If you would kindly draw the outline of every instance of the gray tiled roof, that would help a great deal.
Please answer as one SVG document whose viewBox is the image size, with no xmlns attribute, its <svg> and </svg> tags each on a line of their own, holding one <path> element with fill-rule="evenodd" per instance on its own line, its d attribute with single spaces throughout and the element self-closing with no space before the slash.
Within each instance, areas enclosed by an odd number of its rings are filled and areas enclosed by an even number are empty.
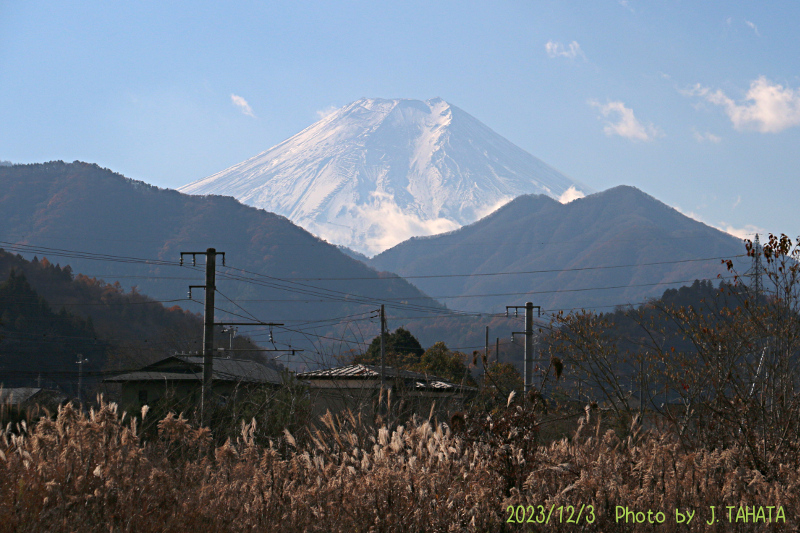
<svg viewBox="0 0 800 533">
<path fill-rule="evenodd" d="M 311 371 L 297 374 L 297 378 L 304 380 L 327 379 L 380 379 L 381 366 L 361 364 L 354 364 L 327 369 Z M 390 379 L 398 378 L 414 382 L 414 388 L 419 389 L 425 389 L 442 391 L 455 390 L 462 390 L 461 386 L 452 383 L 433 375 L 388 367 L 384 368 L 386 377 Z M 470 387 L 463 387 L 463 389 L 470 389 Z"/>
<path fill-rule="evenodd" d="M 148 381 L 165 381 L 202 380 L 203 366 L 203 357 L 195 356 L 175 355 L 136 371 L 119 375 L 106 379 L 107 382 Z M 213 358 L 213 381 L 229 381 L 251 383 L 263 383 L 278 384 L 282 383 L 281 375 L 275 370 L 255 361 L 239 359 Z"/>
<path fill-rule="evenodd" d="M 14 404 L 21 404 L 29 399 L 43 389 L 40 388 L 24 387 L 22 388 L 0 388 L 0 403 L 4 403 L 8 402 Z"/>
<path fill-rule="evenodd" d="M 21 405 L 29 403 L 36 403 L 48 405 L 59 404 L 63 401 L 68 400 L 67 396 L 58 390 L 52 389 L 32 387 L 12 388 L 5 388 L 0 385 L 0 403 L 9 403 L 17 405 Z"/>
</svg>

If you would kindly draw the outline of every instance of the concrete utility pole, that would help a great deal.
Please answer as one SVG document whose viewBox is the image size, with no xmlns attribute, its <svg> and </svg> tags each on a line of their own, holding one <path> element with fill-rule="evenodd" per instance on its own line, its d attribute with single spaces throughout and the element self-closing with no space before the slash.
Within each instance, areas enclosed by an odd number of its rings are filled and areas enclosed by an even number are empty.
<svg viewBox="0 0 800 533">
<path fill-rule="evenodd" d="M 484 382 L 485 382 L 487 370 L 487 367 L 489 363 L 489 328 L 488 324 L 485 328 L 485 348 L 483 366 Z"/>
<path fill-rule="evenodd" d="M 385 389 L 385 312 L 384 305 L 381 303 L 380 310 L 381 333 L 380 342 L 380 350 L 381 372 L 381 389 Z"/>
<path fill-rule="evenodd" d="M 499 365 L 500 361 L 499 360 L 499 352 L 500 354 L 499 347 L 499 337 L 496 338 L 496 342 L 495 355 L 496 355 L 495 359 L 497 364 Z"/>
<path fill-rule="evenodd" d="M 232 354 L 233 350 L 233 344 L 234 338 L 238 332 L 238 328 L 229 326 L 227 327 L 223 327 L 222 332 L 230 334 L 230 339 L 229 350 Z M 274 343 L 272 339 L 272 331 L 270 328 L 270 341 Z"/>
<path fill-rule="evenodd" d="M 524 392 L 527 393 L 531 386 L 532 382 L 533 360 L 533 318 L 532 316 L 533 304 L 527 301 L 525 309 L 525 340 L 524 363 Z"/>
<path fill-rule="evenodd" d="M 82 402 L 82 397 L 83 375 L 83 364 L 88 362 L 88 359 L 83 358 L 82 354 L 77 354 L 77 359 L 76 364 L 78 364 L 78 395 L 77 393 L 79 403 Z"/>
<path fill-rule="evenodd" d="M 753 243 L 753 251 L 754 251 L 752 268 L 751 269 L 750 276 L 753 280 L 751 284 L 754 290 L 756 306 L 761 302 L 763 267 L 761 261 L 762 249 L 758 234 L 756 234 Z"/>
<path fill-rule="evenodd" d="M 185 255 L 192 255 L 193 265 L 196 265 L 196 255 L 206 255 L 205 286 L 190 286 L 190 298 L 192 288 L 205 288 L 204 321 L 203 360 L 203 379 L 201 397 L 201 420 L 204 425 L 208 423 L 207 416 L 209 415 L 208 402 L 210 397 L 212 384 L 213 366 L 214 316 L 216 284 L 215 283 L 216 255 L 222 255 L 224 264 L 224 252 L 218 252 L 213 248 L 209 248 L 204 252 L 181 252 L 181 266 Z"/>
<path fill-rule="evenodd" d="M 508 309 L 515 309 L 515 316 L 518 316 L 518 309 L 525 309 L 525 332 L 512 332 L 512 342 L 514 334 L 525 334 L 524 366 L 524 373 L 523 377 L 524 389 L 525 394 L 530 390 L 533 374 L 533 309 L 536 308 L 539 316 L 541 311 L 540 306 L 534 306 L 532 302 L 528 302 L 523 306 L 506 306 L 506 314 L 508 317 Z"/>
</svg>

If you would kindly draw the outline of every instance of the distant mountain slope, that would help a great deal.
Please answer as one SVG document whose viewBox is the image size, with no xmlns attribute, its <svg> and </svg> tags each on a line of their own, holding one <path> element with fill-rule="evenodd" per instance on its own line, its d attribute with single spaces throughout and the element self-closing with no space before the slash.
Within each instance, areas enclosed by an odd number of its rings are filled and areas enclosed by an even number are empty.
<svg viewBox="0 0 800 533">
<path fill-rule="evenodd" d="M 233 198 L 216 196 L 191 196 L 134 181 L 92 164 L 54 162 L 0 168 L 0 211 L 0 246 L 13 252 L 21 249 L 6 243 L 51 247 L 50 252 L 37 251 L 52 261 L 70 265 L 74 272 L 113 281 L 118 280 L 126 287 L 137 285 L 140 292 L 161 300 L 185 299 L 189 285 L 202 285 L 204 258 L 198 257 L 198 267 L 176 265 L 181 251 L 203 251 L 210 246 L 226 253 L 226 268 L 218 259 L 217 303 L 219 320 L 251 321 L 251 312 L 258 320 L 298 324 L 371 311 L 383 301 L 409 315 L 401 301 L 409 297 L 414 304 L 441 309 L 440 305 L 400 278 L 378 273 L 293 224 L 283 217 L 241 204 Z M 291 332 L 275 329 L 275 343 L 307 343 L 314 339 L 295 329 Z M 149 263 L 133 260 L 94 260 L 68 250 L 155 260 Z M 203 291 L 194 289 L 195 302 L 176 302 L 194 312 L 202 312 Z M 331 277 L 358 279 L 322 281 L 295 280 Z"/>
<path fill-rule="evenodd" d="M 557 198 L 572 187 L 585 193 L 591 192 L 583 185 L 565 176 L 496 133 L 466 112 L 438 98 L 426 101 L 402 99 L 389 100 L 364 98 L 342 108 L 276 146 L 228 169 L 180 188 L 182 192 L 193 194 L 221 194 L 233 196 L 241 201 L 285 216 L 294 222 L 329 241 L 369 255 L 379 252 L 412 236 L 433 234 L 454 229 L 477 220 L 520 194 L 539 193 Z"/>
<path fill-rule="evenodd" d="M 46 301 L 28 282 L 24 274 L 12 271 L 9 277 L 0 282 L 0 385 L 5 387 L 46 385 L 51 386 L 56 385 L 69 390 L 69 385 L 74 385 L 72 377 L 77 378 L 76 354 L 81 354 L 88 359 L 85 369 L 90 372 L 101 368 L 105 361 L 108 347 L 106 343 L 98 340 L 92 322 L 76 316 L 62 308 L 60 312 L 52 310 Z"/>
<path fill-rule="evenodd" d="M 100 379 L 96 371 L 138 368 L 178 351 L 199 351 L 202 346 L 203 323 L 202 316 L 169 303 L 164 305 L 136 291 L 125 292 L 118 283 L 112 284 L 78 274 L 74 276 L 69 265 L 62 267 L 44 258 L 28 260 L 0 249 L 0 280 L 17 288 L 27 283 L 43 302 L 31 297 L 19 297 L 0 301 L 5 307 L 0 312 L 0 383 L 33 386 L 41 379 L 61 385 L 66 392 L 75 392 L 77 377 L 76 354 L 81 352 L 89 361 L 84 367 L 84 382 L 89 388 Z M 33 312 L 38 313 L 40 322 L 50 314 L 57 314 L 59 321 L 74 325 L 87 321 L 85 331 L 66 332 L 58 330 L 48 333 L 46 328 L 32 322 Z M 241 334 L 234 339 L 234 347 L 240 349 L 258 347 Z M 218 334 L 215 347 L 230 348 L 230 336 Z M 239 356 L 256 358 L 279 369 L 280 365 L 264 361 L 259 352 L 251 351 Z M 23 329 L 17 328 L 19 316 L 23 325 Z M 16 307 L 7 307 L 12 302 Z"/>
<path fill-rule="evenodd" d="M 480 221 L 447 234 L 408 240 L 374 257 L 369 263 L 376 268 L 391 271 L 403 276 L 472 274 L 468 277 L 412 278 L 408 280 L 433 297 L 483 295 L 441 300 L 454 309 L 502 312 L 506 305 L 516 305 L 529 300 L 545 309 L 581 308 L 642 302 L 643 298 L 660 295 L 671 286 L 664 283 L 713 277 L 726 272 L 718 260 L 699 262 L 676 262 L 689 259 L 737 256 L 745 251 L 740 240 L 694 220 L 633 187 L 621 186 L 564 204 L 545 196 L 521 196 Z M 515 271 L 549 271 L 522 275 L 479 275 Z M 666 264 L 607 269 L 598 267 L 658 263 Z"/>
</svg>

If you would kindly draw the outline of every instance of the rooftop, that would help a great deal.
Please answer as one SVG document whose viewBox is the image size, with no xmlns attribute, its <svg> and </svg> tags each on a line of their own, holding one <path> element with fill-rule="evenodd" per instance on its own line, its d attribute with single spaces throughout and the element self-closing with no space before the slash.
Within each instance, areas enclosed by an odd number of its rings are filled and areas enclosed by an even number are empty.
<svg viewBox="0 0 800 533">
<path fill-rule="evenodd" d="M 147 366 L 139 370 L 107 378 L 105 382 L 151 381 L 155 380 L 162 381 L 194 380 L 202 382 L 203 370 L 203 356 L 175 355 Z M 276 370 L 255 361 L 242 359 L 213 358 L 212 381 L 223 381 L 278 384 L 282 383 L 282 377 Z"/>
<path fill-rule="evenodd" d="M 381 370 L 379 366 L 362 364 L 352 364 L 344 366 L 306 372 L 297 374 L 298 379 L 306 380 L 329 379 L 353 379 L 376 380 L 381 378 Z M 401 379 L 415 382 L 414 386 L 418 389 L 431 389 L 444 391 L 468 389 L 433 375 L 388 367 L 384 369 L 386 377 L 390 379 Z"/>
</svg>

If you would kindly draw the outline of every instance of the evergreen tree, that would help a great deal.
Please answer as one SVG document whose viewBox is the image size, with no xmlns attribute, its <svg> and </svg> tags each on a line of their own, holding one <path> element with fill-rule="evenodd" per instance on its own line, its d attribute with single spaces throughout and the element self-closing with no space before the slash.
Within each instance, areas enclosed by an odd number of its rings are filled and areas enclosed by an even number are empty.
<svg viewBox="0 0 800 533">
<path fill-rule="evenodd" d="M 401 327 L 393 332 L 386 334 L 384 341 L 386 354 L 385 361 L 386 365 L 395 368 L 403 368 L 408 369 L 418 364 L 425 351 L 417 339 L 407 330 Z M 372 341 L 366 353 L 354 358 L 355 363 L 380 365 L 380 335 L 377 335 Z"/>
</svg>

